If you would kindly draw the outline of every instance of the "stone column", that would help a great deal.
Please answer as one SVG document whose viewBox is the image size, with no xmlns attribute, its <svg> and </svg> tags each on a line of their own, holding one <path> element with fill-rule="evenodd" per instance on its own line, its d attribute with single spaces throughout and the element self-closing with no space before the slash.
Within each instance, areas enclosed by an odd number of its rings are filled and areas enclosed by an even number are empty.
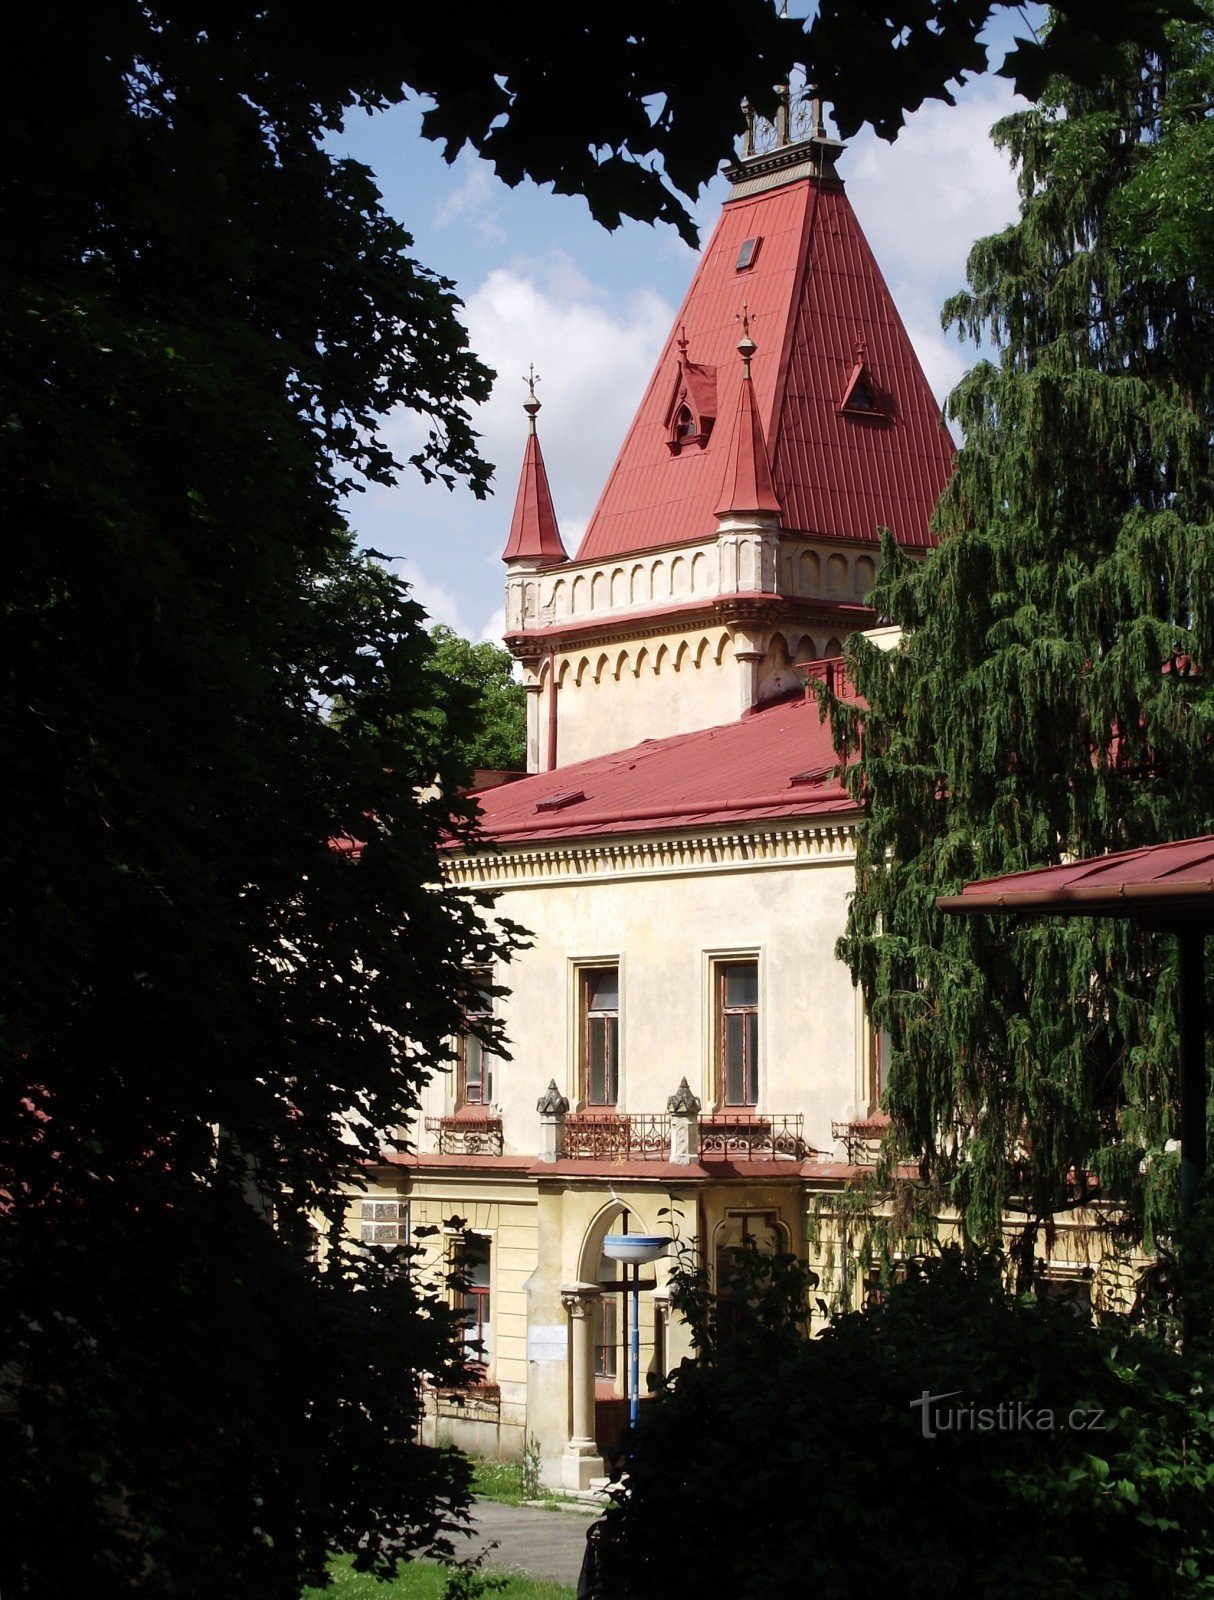
<svg viewBox="0 0 1214 1600">
<path fill-rule="evenodd" d="M 526 694 L 527 760 L 527 771 L 531 773 L 538 772 L 541 767 L 541 706 L 542 684 L 534 674 L 533 663 L 526 663 L 524 669 L 524 686 Z"/>
<path fill-rule="evenodd" d="M 598 1285 L 580 1282 L 561 1286 L 561 1297 L 571 1319 L 572 1432 L 565 1448 L 562 1464 L 562 1483 L 565 1488 L 580 1491 L 589 1488 L 592 1478 L 604 1476 L 605 1468 L 594 1438 L 594 1363 L 593 1308 L 602 1293 Z"/>
<path fill-rule="evenodd" d="M 669 1158 L 671 1163 L 677 1165 L 690 1165 L 698 1163 L 700 1154 L 699 1121 L 701 1102 L 690 1089 L 687 1079 L 683 1077 L 675 1094 L 669 1097 L 667 1103 L 670 1122 L 670 1141 Z"/>
<path fill-rule="evenodd" d="M 744 713 L 754 708 L 758 703 L 759 681 L 759 669 L 766 651 L 767 640 L 765 630 L 736 623 L 732 627 L 733 649 L 738 668 L 739 703 L 739 713 Z"/>
</svg>

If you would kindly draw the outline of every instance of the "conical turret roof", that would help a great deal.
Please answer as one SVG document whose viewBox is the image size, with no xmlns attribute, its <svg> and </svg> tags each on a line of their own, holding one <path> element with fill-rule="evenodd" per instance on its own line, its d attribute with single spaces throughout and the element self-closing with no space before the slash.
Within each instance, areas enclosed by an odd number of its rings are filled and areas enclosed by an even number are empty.
<svg viewBox="0 0 1214 1600">
<path fill-rule="evenodd" d="M 531 558 L 542 564 L 562 562 L 568 558 L 560 535 L 534 418 L 540 407 L 533 394 L 525 406 L 529 419 L 529 429 L 509 537 L 502 558 L 506 562 L 519 558 Z"/>
<path fill-rule="evenodd" d="M 735 167 L 733 187 L 576 555 L 582 561 L 712 537 L 734 430 L 708 413 L 714 378 L 721 393 L 731 379 L 743 303 L 765 358 L 756 363 L 751 397 L 758 426 L 765 438 L 784 529 L 825 538 L 874 544 L 883 525 L 910 548 L 930 546 L 929 517 L 951 469 L 954 447 L 892 298 L 822 142 L 813 141 Z"/>
<path fill-rule="evenodd" d="M 739 351 L 743 357 L 744 370 L 740 384 L 736 412 L 732 420 L 720 497 L 715 509 L 717 515 L 780 512 L 780 503 L 774 487 L 770 462 L 761 422 L 755 405 L 751 363 L 755 348 L 747 327 Z"/>
</svg>

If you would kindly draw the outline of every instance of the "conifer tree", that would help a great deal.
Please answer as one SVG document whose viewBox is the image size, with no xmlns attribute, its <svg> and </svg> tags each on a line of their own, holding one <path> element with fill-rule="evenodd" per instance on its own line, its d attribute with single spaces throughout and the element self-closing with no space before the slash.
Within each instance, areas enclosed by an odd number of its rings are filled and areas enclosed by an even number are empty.
<svg viewBox="0 0 1214 1600">
<path fill-rule="evenodd" d="M 885 1100 L 892 1117 L 891 1150 L 918 1160 L 927 1207 L 956 1203 L 973 1238 L 996 1239 L 1005 1208 L 1024 1209 L 1029 1260 L 1037 1223 L 1080 1199 L 1095 1174 L 1105 1194 L 1126 1198 L 1148 1242 L 1169 1226 L 1176 1200 L 1175 989 L 1171 940 L 1121 921 L 1053 920 L 1018 925 L 942 915 L 934 899 L 972 879 L 1214 829 L 1214 544 L 1210 425 L 1214 388 L 1214 294 L 1209 257 L 1214 35 L 1205 24 L 1174 28 L 1165 50 L 1125 54 L 1120 69 L 1094 90 L 1057 80 L 1037 107 L 1001 122 L 995 137 L 1019 169 L 1020 220 L 972 249 L 968 288 L 945 307 L 944 322 L 998 347 L 961 382 L 949 405 L 966 438 L 935 519 L 941 545 L 920 564 L 887 543 L 874 605 L 905 630 L 901 648 L 885 654 L 857 638 L 849 654 L 861 703 L 833 704 L 840 753 L 857 758 L 848 780 L 870 805 L 858 846 L 857 889 L 841 950 L 893 1045 Z"/>
</svg>

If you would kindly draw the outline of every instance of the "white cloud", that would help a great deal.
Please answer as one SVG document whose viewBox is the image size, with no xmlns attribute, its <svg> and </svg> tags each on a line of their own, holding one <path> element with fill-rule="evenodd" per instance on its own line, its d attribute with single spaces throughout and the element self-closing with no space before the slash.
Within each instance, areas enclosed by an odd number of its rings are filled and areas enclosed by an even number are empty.
<svg viewBox="0 0 1214 1600">
<path fill-rule="evenodd" d="M 448 194 L 434 216 L 434 225 L 441 229 L 460 221 L 470 222 L 483 239 L 503 242 L 508 235 L 496 222 L 501 210 L 493 201 L 501 192 L 488 165 L 465 156 L 460 163 L 465 173 L 463 181 Z"/>
<path fill-rule="evenodd" d="M 413 597 L 428 613 L 428 624 L 445 623 L 462 635 L 468 632 L 461 615 L 459 600 L 444 586 L 431 580 L 411 560 L 399 564 L 398 570 L 411 587 Z"/>
<path fill-rule="evenodd" d="M 498 607 L 489 618 L 482 629 L 479 636 L 480 642 L 488 641 L 499 645 L 505 632 L 506 624 L 505 609 L 504 605 Z"/>
<path fill-rule="evenodd" d="M 939 312 L 945 299 L 966 284 L 965 263 L 974 240 L 1004 228 L 1019 213 L 1016 186 L 1007 158 L 990 141 L 989 128 L 996 120 L 1025 105 L 1005 83 L 987 79 L 952 107 L 932 102 L 913 115 L 892 147 L 871 134 L 859 136 L 840 163 L 850 197 L 937 397 L 942 400 L 975 358 L 972 346 L 964 347 L 940 329 Z"/>
<path fill-rule="evenodd" d="M 533 363 L 539 377 L 537 396 L 542 404 L 538 425 L 558 518 L 567 547 L 572 548 L 584 527 L 634 411 L 674 312 L 653 291 L 639 289 L 616 311 L 564 256 L 545 263 L 518 263 L 495 269 L 465 303 L 472 345 L 498 375 L 492 398 L 476 416 L 486 454 L 499 464 L 498 510 L 508 516 L 525 437 L 523 376 Z"/>
</svg>

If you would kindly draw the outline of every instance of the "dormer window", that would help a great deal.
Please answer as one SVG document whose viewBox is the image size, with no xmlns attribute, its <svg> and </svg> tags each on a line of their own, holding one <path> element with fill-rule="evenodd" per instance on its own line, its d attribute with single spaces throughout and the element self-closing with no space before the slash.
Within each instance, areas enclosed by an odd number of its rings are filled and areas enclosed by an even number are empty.
<svg viewBox="0 0 1214 1600">
<path fill-rule="evenodd" d="M 864 360 L 856 361 L 850 373 L 839 407 L 841 412 L 875 417 L 883 416 L 883 410 L 878 397 L 878 393 Z"/>
<path fill-rule="evenodd" d="M 674 456 L 692 447 L 703 448 L 708 442 L 716 417 L 716 384 L 715 369 L 687 360 L 684 352 L 681 357 L 674 389 L 666 414 L 665 422 L 667 447 Z"/>
</svg>

